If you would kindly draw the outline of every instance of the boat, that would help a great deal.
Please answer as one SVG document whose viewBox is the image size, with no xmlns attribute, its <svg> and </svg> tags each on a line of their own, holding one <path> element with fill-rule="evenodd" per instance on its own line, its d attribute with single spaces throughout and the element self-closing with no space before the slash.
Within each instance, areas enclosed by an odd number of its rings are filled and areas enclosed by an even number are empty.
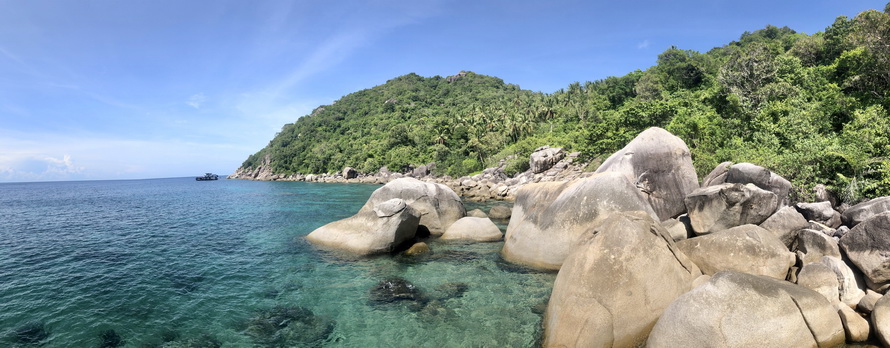
<svg viewBox="0 0 890 348">
<path fill-rule="evenodd" d="M 203 176 L 201 176 L 194 178 L 198 181 L 217 180 L 218 180 L 218 175 L 211 173 L 205 173 L 205 175 Z"/>
</svg>

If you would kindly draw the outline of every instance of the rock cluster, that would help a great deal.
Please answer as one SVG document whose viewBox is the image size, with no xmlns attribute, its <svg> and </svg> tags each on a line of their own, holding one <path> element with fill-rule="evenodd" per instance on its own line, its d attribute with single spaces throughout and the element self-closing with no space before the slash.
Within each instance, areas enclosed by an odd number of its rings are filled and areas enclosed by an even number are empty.
<svg viewBox="0 0 890 348">
<path fill-rule="evenodd" d="M 544 314 L 543 346 L 564 347 L 592 346 L 641 347 L 707 346 L 711 347 L 788 346 L 829 347 L 876 338 L 890 347 L 890 299 L 882 294 L 890 288 L 890 196 L 844 208 L 824 187 L 815 187 L 819 202 L 791 202 L 789 181 L 761 166 L 749 163 L 721 163 L 699 183 L 685 143 L 661 128 L 651 128 L 610 157 L 592 174 L 573 162 L 578 154 L 564 154 L 562 148 L 540 148 L 530 157 L 530 170 L 508 178 L 502 165 L 474 176 L 456 179 L 432 176 L 429 164 L 401 175 L 382 168 L 376 175 L 354 174 L 350 167 L 334 175 L 290 177 L 299 180 L 385 183 L 355 216 L 325 225 L 306 237 L 315 244 L 362 254 L 392 252 L 397 246 L 415 239 L 422 230 L 442 239 L 494 241 L 503 237 L 491 219 L 510 218 L 501 254 L 506 261 L 537 269 L 559 271 Z M 513 199 L 513 208 L 471 212 L 468 218 L 458 195 L 468 199 Z M 255 179 L 269 176 L 264 166 L 235 175 Z"/>
</svg>

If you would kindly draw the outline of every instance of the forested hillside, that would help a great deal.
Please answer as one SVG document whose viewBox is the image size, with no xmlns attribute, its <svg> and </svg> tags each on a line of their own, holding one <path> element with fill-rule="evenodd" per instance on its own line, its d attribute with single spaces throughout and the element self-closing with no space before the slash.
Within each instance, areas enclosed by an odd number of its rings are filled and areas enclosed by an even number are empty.
<svg viewBox="0 0 890 348">
<path fill-rule="evenodd" d="M 577 83 L 550 94 L 527 91 L 496 78 L 468 72 L 445 78 L 438 76 L 426 78 L 410 73 L 375 87 L 351 94 L 285 126 L 267 146 L 242 164 L 245 169 L 259 165 L 268 153 L 276 174 L 333 172 L 350 165 L 363 172 L 373 172 L 384 166 L 395 171 L 413 164 L 437 163 L 436 172 L 456 176 L 478 171 L 514 154 L 507 171 L 524 171 L 530 151 L 541 145 L 563 146 L 596 163 L 624 145 L 638 133 L 651 126 L 664 127 L 687 142 L 700 177 L 721 161 L 752 162 L 769 168 L 793 182 L 801 195 L 816 183 L 829 184 L 848 202 L 890 193 L 890 24 L 890 3 L 884 11 L 868 10 L 853 18 L 839 17 L 822 32 L 809 35 L 773 26 L 741 35 L 740 39 L 704 53 L 673 47 L 659 54 L 656 66 L 593 82 Z"/>
</svg>

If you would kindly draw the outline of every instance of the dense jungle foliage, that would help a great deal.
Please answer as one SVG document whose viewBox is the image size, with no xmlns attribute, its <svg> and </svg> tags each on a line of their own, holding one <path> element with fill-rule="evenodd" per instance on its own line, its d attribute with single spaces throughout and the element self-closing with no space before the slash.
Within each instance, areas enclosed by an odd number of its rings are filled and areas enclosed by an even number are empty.
<svg viewBox="0 0 890 348">
<path fill-rule="evenodd" d="M 243 162 L 244 168 L 257 167 L 269 153 L 274 172 L 283 174 L 335 172 L 349 165 L 363 172 L 374 172 L 384 165 L 393 171 L 434 161 L 437 174 L 466 175 L 508 158 L 508 174 L 526 170 L 528 155 L 540 145 L 560 146 L 578 152 L 594 166 L 650 126 L 661 126 L 684 140 L 690 147 L 698 174 L 703 177 L 721 161 L 751 162 L 771 169 L 794 183 L 798 199 L 805 199 L 813 184 L 829 184 L 847 203 L 890 193 L 890 11 L 890 3 L 884 11 L 868 10 L 853 18 L 839 17 L 825 31 L 810 35 L 772 26 L 742 35 L 739 40 L 703 53 L 673 47 L 658 55 L 657 64 L 648 69 L 593 82 L 575 83 L 551 94 L 530 92 L 496 78 L 468 72 L 445 78 L 438 76 L 425 78 L 412 73 L 391 80 L 382 85 L 347 95 L 331 105 L 322 106 L 284 127 L 266 147 Z"/>
</svg>

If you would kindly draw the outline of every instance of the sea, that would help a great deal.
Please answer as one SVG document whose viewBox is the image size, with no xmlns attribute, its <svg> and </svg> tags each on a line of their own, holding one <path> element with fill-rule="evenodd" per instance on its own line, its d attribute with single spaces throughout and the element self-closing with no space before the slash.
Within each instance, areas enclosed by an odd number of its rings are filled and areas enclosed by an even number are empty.
<svg viewBox="0 0 890 348">
<path fill-rule="evenodd" d="M 431 253 L 412 258 L 397 254 L 363 258 L 321 250 L 306 242 L 304 236 L 321 225 L 353 215 L 379 185 L 228 180 L 198 181 L 191 177 L 143 180 L 13 183 L 0 183 L 0 347 L 527 347 L 540 345 L 542 314 L 556 274 L 535 272 L 503 261 L 498 254 L 504 243 L 450 243 L 430 241 Z M 490 203 L 467 203 L 467 209 L 490 207 Z"/>
</svg>

